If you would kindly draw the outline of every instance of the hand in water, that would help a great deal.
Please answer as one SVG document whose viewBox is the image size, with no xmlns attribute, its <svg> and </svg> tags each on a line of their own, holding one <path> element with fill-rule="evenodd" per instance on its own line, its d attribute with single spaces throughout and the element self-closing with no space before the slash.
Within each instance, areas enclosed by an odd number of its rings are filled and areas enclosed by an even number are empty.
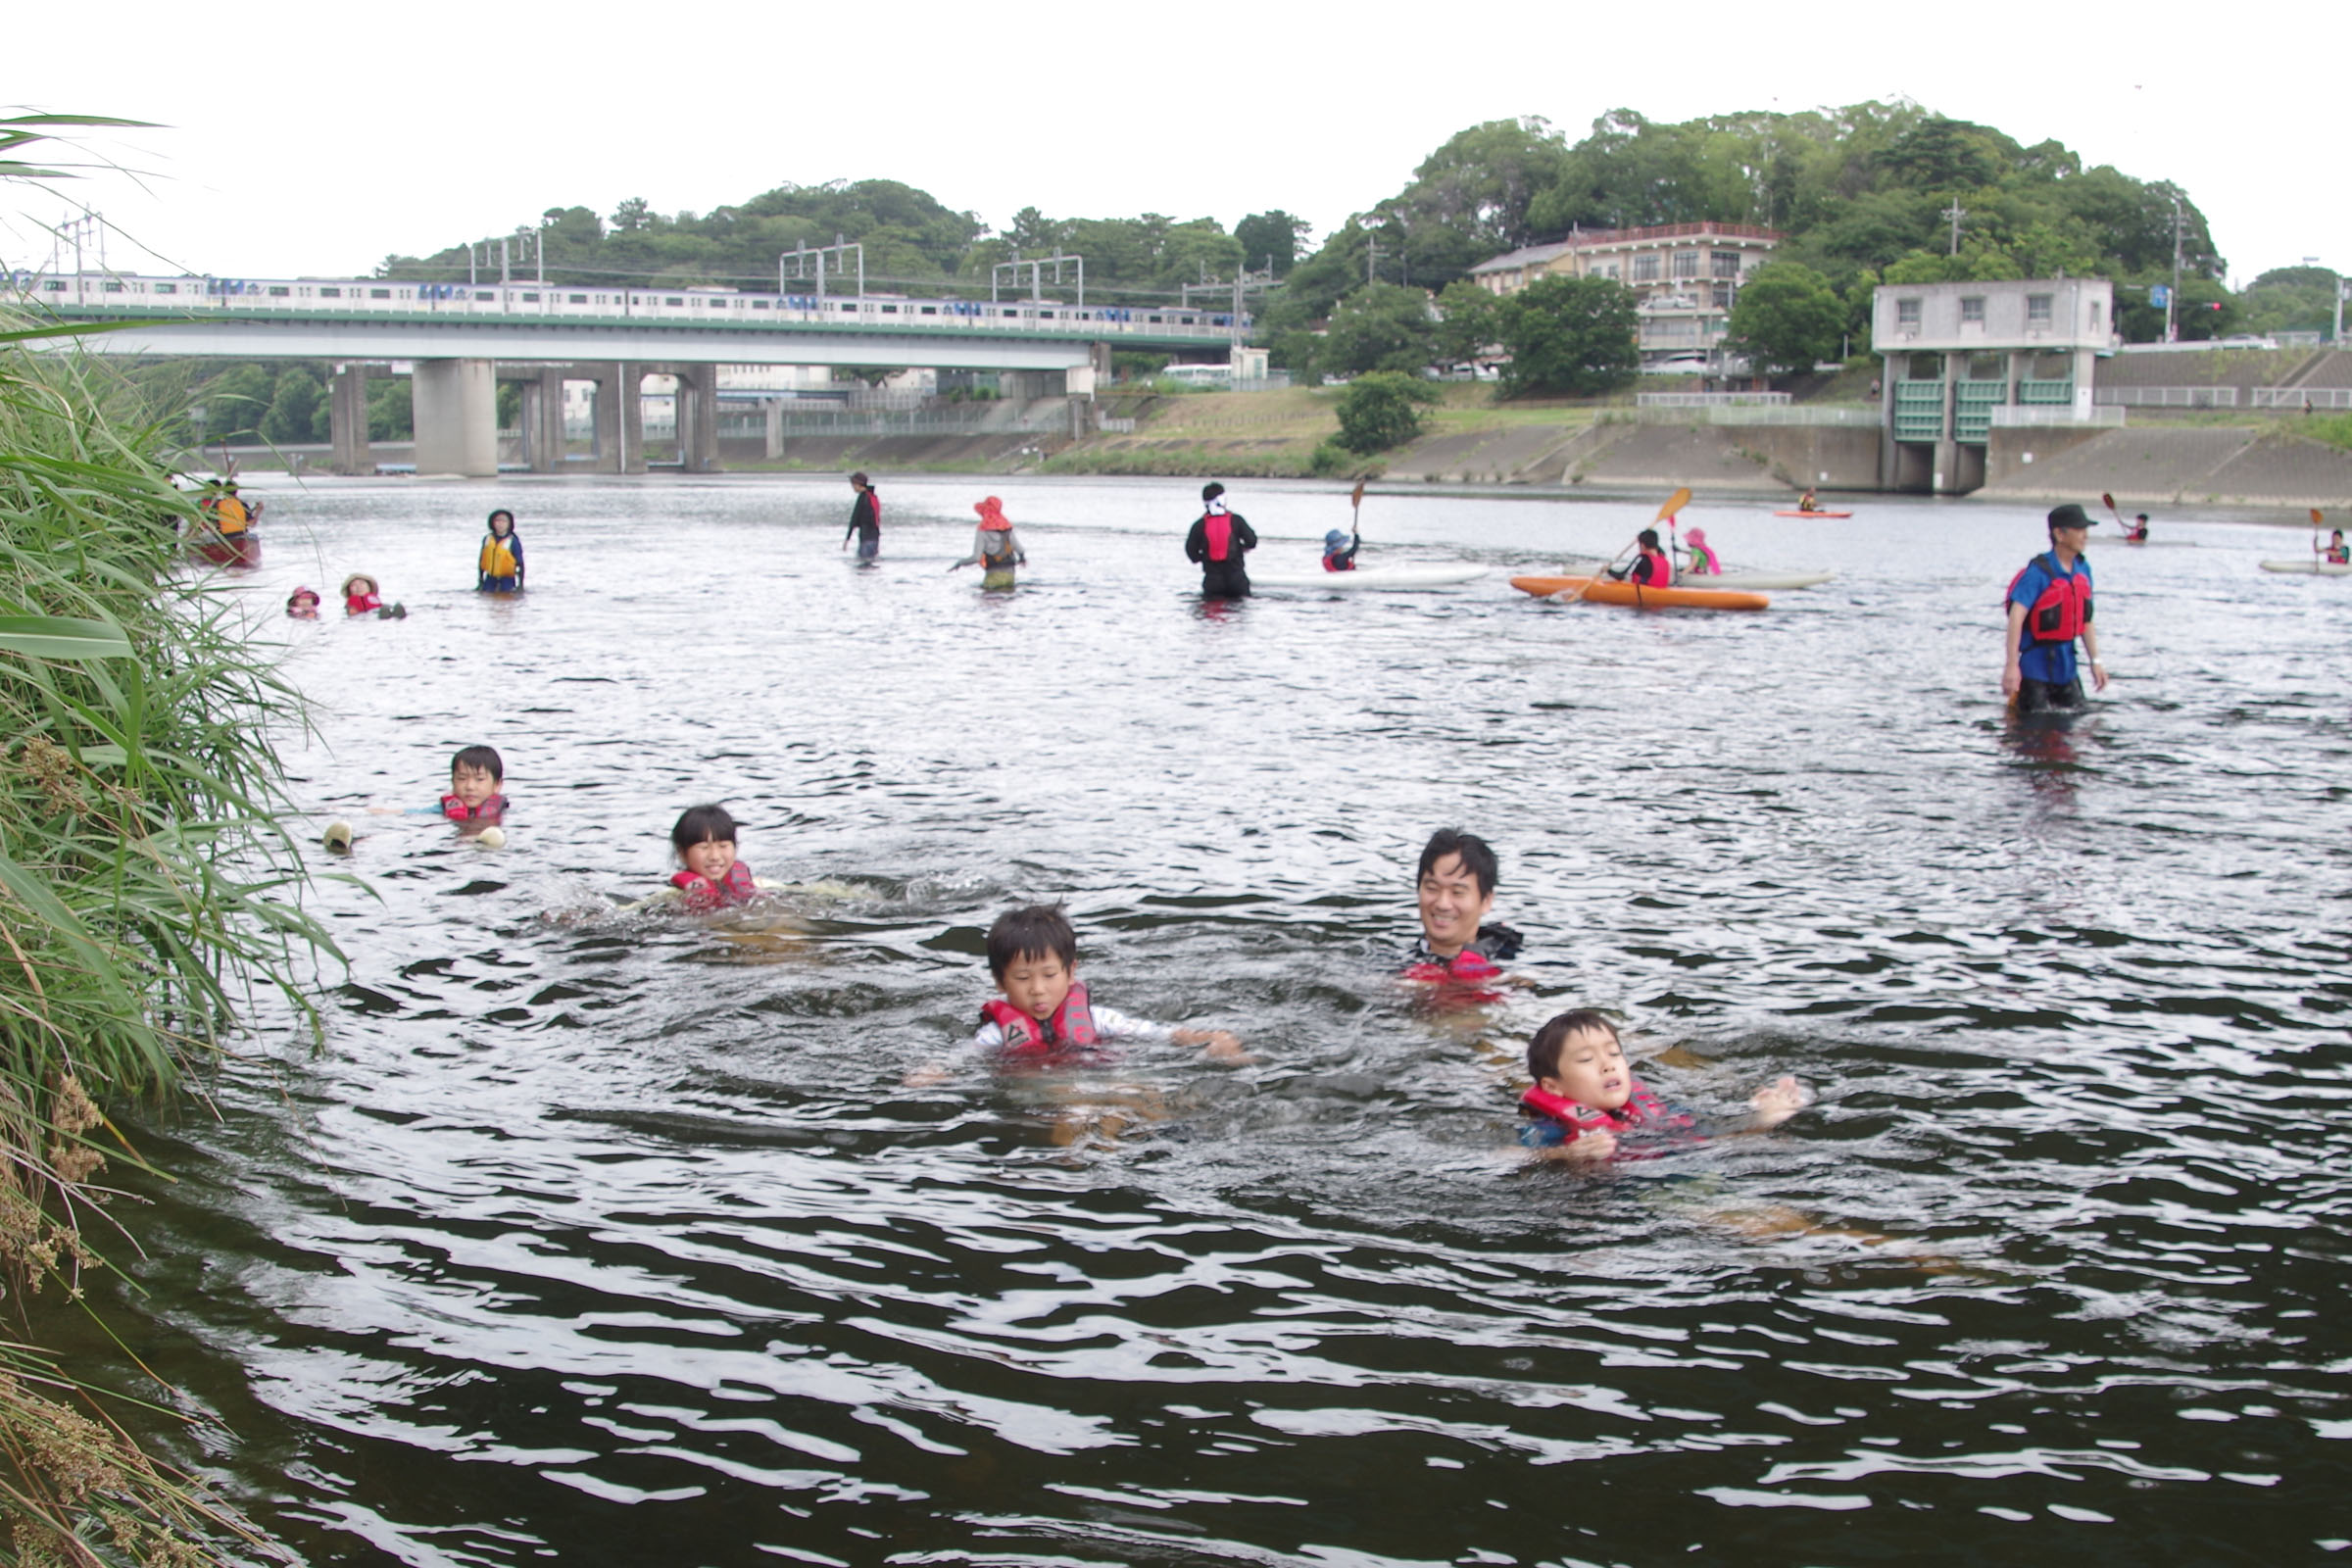
<svg viewBox="0 0 2352 1568">
<path fill-rule="evenodd" d="M 1792 1076 L 1786 1076 L 1759 1090 L 1749 1100 L 1755 1113 L 1755 1126 L 1761 1128 L 1779 1125 L 1809 1103 L 1811 1097 Z"/>
<path fill-rule="evenodd" d="M 1595 1162 L 1605 1160 L 1613 1156 L 1617 1151 L 1618 1141 L 1615 1133 L 1605 1130 L 1586 1132 L 1556 1151 L 1556 1157 Z"/>
<path fill-rule="evenodd" d="M 1181 1045 L 1198 1045 L 1204 1048 L 1204 1054 L 1212 1059 L 1232 1064 L 1246 1064 L 1253 1060 L 1243 1049 L 1237 1037 L 1225 1031 L 1177 1030 L 1171 1037 L 1174 1043 Z"/>
</svg>

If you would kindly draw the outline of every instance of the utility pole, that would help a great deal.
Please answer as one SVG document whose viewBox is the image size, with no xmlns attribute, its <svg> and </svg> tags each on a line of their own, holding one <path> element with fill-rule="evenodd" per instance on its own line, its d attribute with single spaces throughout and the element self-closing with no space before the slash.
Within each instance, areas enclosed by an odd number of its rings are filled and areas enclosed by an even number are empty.
<svg viewBox="0 0 2352 1568">
<path fill-rule="evenodd" d="M 1955 196 L 1952 205 L 1939 215 L 1950 220 L 1950 244 L 1949 255 L 1956 257 L 1960 238 L 1960 220 L 1966 214 Z"/>
<path fill-rule="evenodd" d="M 1368 243 L 1367 254 L 1367 284 L 1376 281 L 1376 272 L 1379 250 L 1377 233 L 1367 234 Z"/>
<path fill-rule="evenodd" d="M 2342 345 L 2343 308 L 2347 288 L 2352 286 L 2352 280 L 2339 276 L 2335 292 L 2333 323 L 2329 346 L 2340 349 Z"/>
<path fill-rule="evenodd" d="M 2181 265 L 2181 239 L 2183 216 L 2180 195 L 2176 191 L 2172 199 L 2175 210 L 2172 283 L 2167 303 L 2165 341 L 2169 343 L 2178 341 L 2178 317 Z"/>
<path fill-rule="evenodd" d="M 502 235 L 499 242 L 502 289 L 511 282 L 511 249 L 508 237 Z"/>
</svg>

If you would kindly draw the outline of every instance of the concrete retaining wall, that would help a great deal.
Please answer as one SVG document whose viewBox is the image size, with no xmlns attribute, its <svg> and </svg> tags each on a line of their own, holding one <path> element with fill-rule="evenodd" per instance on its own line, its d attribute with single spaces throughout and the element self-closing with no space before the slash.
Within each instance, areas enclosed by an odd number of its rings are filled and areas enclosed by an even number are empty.
<svg viewBox="0 0 2352 1568">
<path fill-rule="evenodd" d="M 2293 434 L 2243 427 L 2147 427 L 2101 430 L 2088 440 L 2038 458 L 2030 467 L 2020 465 L 1981 492 L 1989 497 L 2023 500 L 2073 499 L 2112 492 L 2122 502 L 2339 508 L 2352 506 L 2352 453 Z M 2021 430 L 1994 434 L 2044 438 L 2057 432 Z"/>
</svg>

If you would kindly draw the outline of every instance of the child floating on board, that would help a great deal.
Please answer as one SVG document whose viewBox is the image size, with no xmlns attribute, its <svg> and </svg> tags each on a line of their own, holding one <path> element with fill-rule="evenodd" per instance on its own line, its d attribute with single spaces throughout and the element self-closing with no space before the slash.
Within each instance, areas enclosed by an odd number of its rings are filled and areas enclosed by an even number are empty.
<svg viewBox="0 0 2352 1568">
<path fill-rule="evenodd" d="M 683 868 L 670 877 L 671 885 L 680 890 L 682 906 L 693 912 L 703 912 L 745 904 L 758 893 L 758 883 L 747 863 L 737 858 L 737 825 L 729 813 L 718 805 L 701 805 L 688 808 L 674 824 L 670 840 Z"/>
<path fill-rule="evenodd" d="M 1538 1030 L 1527 1051 L 1527 1068 L 1536 1085 L 1521 1098 L 1522 1113 L 1529 1118 L 1519 1141 L 1549 1158 L 1604 1160 L 1619 1152 L 1620 1135 L 1641 1132 L 1658 1133 L 1691 1129 L 1694 1118 L 1668 1105 L 1632 1074 L 1614 1026 L 1596 1010 L 1576 1009 L 1555 1016 Z M 1750 1097 L 1751 1116 L 1742 1131 L 1763 1131 L 1786 1121 L 1803 1107 L 1809 1098 L 1793 1077 L 1783 1077 Z"/>
<path fill-rule="evenodd" d="M 987 589 L 1008 589 L 1015 586 L 1015 565 L 1026 564 L 1026 558 L 1014 535 L 1013 526 L 1004 514 L 1001 499 L 990 496 L 975 504 L 974 509 L 980 519 L 975 531 L 973 554 L 951 564 L 950 571 L 975 564 L 983 567 L 982 588 Z"/>
<path fill-rule="evenodd" d="M 477 592 L 517 592 L 523 587 L 524 569 L 523 548 L 515 532 L 513 513 L 499 508 L 488 514 L 487 531 L 477 560 Z"/>
<path fill-rule="evenodd" d="M 315 620 L 319 617 L 320 595 L 305 586 L 300 586 L 286 600 L 286 614 L 291 618 Z"/>
<path fill-rule="evenodd" d="M 1355 558 L 1360 548 L 1360 538 L 1336 528 L 1327 532 L 1324 541 L 1325 548 L 1322 563 L 1325 571 L 1348 571 L 1355 569 Z"/>
<path fill-rule="evenodd" d="M 388 606 L 382 604 L 377 581 L 366 573 L 355 573 L 347 577 L 341 588 L 347 616 L 355 616 L 372 612 L 380 618 L 406 618 L 405 607 L 399 604 Z"/>
<path fill-rule="evenodd" d="M 1522 935 L 1506 925 L 1482 923 L 1492 910 L 1499 870 L 1497 855 L 1481 837 L 1446 828 L 1434 834 L 1421 853 L 1417 874 L 1417 904 L 1422 929 L 1401 972 L 1407 981 L 1475 988 L 1455 995 L 1454 1000 L 1480 1002 L 1496 1001 L 1500 994 L 1488 988 L 1504 980 L 1501 965 L 1519 955 Z"/>
</svg>

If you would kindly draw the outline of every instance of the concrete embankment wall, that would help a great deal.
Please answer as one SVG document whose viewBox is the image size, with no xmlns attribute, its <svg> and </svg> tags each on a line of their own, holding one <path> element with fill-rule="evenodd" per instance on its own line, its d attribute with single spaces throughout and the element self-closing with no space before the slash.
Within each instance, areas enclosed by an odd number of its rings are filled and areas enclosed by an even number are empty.
<svg viewBox="0 0 2352 1568">
<path fill-rule="evenodd" d="M 2036 460 L 2030 466 L 2011 459 L 1987 470 L 1994 475 L 1979 494 L 1991 498 L 2026 500 L 2078 500 L 2109 491 L 2121 502 L 2151 504 L 2227 503 L 2259 506 L 2341 508 L 2352 505 L 2352 453 L 2278 429 L 2227 426 L 2150 426 L 2100 430 L 2060 450 L 2051 450 L 2054 431 L 1995 431 L 1995 445 L 2019 454 L 2034 442 Z"/>
<path fill-rule="evenodd" d="M 1688 486 L 1694 490 L 1796 489 L 1810 484 L 1836 490 L 1874 489 L 1877 483 L 1878 434 L 1875 428 L 1850 426 L 1633 424 L 1602 427 L 1622 433 L 1573 466 L 1569 481 L 1617 487 Z"/>
</svg>

